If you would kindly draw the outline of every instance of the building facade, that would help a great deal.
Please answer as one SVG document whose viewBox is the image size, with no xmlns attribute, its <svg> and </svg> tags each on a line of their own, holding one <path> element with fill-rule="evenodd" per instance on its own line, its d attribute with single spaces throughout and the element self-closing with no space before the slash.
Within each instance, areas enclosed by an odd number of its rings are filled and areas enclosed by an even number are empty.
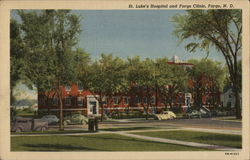
<svg viewBox="0 0 250 160">
<path fill-rule="evenodd" d="M 145 112 L 146 107 L 150 113 L 160 113 L 165 109 L 171 106 L 168 104 L 164 103 L 158 90 L 156 89 L 150 97 L 149 100 L 145 93 L 147 89 L 145 86 L 141 86 L 135 85 L 130 87 L 132 88 L 127 93 L 110 96 L 104 96 L 102 102 L 98 102 L 98 95 L 87 90 L 85 90 L 81 84 L 73 84 L 70 86 L 64 86 L 62 89 L 62 100 L 64 115 L 75 113 L 80 113 L 86 115 L 101 114 L 102 110 L 101 106 L 103 106 L 103 112 L 107 114 L 118 111 L 121 112 L 136 111 Z M 50 92 L 46 93 L 42 92 L 38 92 L 38 112 L 41 114 L 59 114 L 59 101 L 57 97 L 54 92 Z M 172 104 L 171 105 L 173 107 L 184 109 L 193 105 L 193 93 L 183 92 L 179 92 L 178 94 L 174 95 Z M 202 97 L 202 104 L 209 104 L 209 99 L 215 99 L 220 102 L 220 95 L 215 94 L 210 92 Z M 179 60 L 178 57 L 173 57 L 173 62 L 167 62 L 168 64 L 182 66 L 186 68 L 192 68 L 194 64 L 188 63 L 184 63 Z M 188 87 L 191 88 L 194 84 L 191 79 L 188 82 Z"/>
</svg>

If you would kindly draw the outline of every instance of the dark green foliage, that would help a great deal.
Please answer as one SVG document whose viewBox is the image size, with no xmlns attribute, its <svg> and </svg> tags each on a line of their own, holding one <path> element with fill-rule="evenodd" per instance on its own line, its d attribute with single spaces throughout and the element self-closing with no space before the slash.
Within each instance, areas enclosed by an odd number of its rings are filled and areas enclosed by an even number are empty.
<svg viewBox="0 0 250 160">
<path fill-rule="evenodd" d="M 25 51 L 22 56 L 18 57 L 17 61 L 21 63 L 23 59 L 26 64 L 21 67 L 24 72 L 22 79 L 30 88 L 34 85 L 37 88 L 38 92 L 46 95 L 47 91 L 54 91 L 56 96 L 59 97 L 59 104 L 62 109 L 62 105 L 61 86 L 70 84 L 77 79 L 75 65 L 76 65 L 75 60 L 79 59 L 74 57 L 78 56 L 82 53 L 78 49 L 75 53 L 73 50 L 78 41 L 78 34 L 81 32 L 80 27 L 80 17 L 70 13 L 70 10 L 21 10 L 17 10 L 19 17 L 20 15 L 21 23 L 17 26 L 14 22 L 10 29 L 15 31 L 11 36 L 21 35 L 21 44 L 24 44 Z M 12 74 L 16 75 L 17 70 L 14 64 L 12 64 L 13 67 Z M 15 49 L 17 45 L 13 44 L 11 48 Z M 16 78 L 14 77 L 10 80 L 14 83 Z M 62 121 L 62 110 L 60 116 Z M 19 26 L 20 30 L 16 30 Z M 12 57 L 14 57 L 14 51 Z"/>
<path fill-rule="evenodd" d="M 229 77 L 235 96 L 236 101 L 235 105 L 236 111 L 236 117 L 241 120 L 241 106 L 240 101 L 241 83 L 240 72 L 241 68 L 239 65 L 239 61 L 242 55 L 242 10 L 232 9 L 234 10 L 188 10 L 187 14 L 174 16 L 172 20 L 176 24 L 174 34 L 182 41 L 188 39 L 192 39 L 192 42 L 186 45 L 186 49 L 191 52 L 195 52 L 197 49 L 204 50 L 209 54 L 209 47 L 214 46 L 220 54 L 221 53 L 224 57 L 229 73 Z"/>
<path fill-rule="evenodd" d="M 195 108 L 199 108 L 202 104 L 202 97 L 207 96 L 212 93 L 214 94 L 222 92 L 223 89 L 226 76 L 225 77 L 226 70 L 222 67 L 220 62 L 213 61 L 209 59 L 202 59 L 200 60 L 189 60 L 190 64 L 191 63 L 195 65 L 191 68 L 188 68 L 187 70 L 189 77 L 192 81 L 192 86 L 189 86 L 189 92 L 193 94 L 192 95 L 194 100 L 194 106 Z M 217 105 L 219 104 L 215 102 L 218 100 L 214 99 L 216 100 L 211 100 L 210 104 L 213 105 Z"/>
</svg>

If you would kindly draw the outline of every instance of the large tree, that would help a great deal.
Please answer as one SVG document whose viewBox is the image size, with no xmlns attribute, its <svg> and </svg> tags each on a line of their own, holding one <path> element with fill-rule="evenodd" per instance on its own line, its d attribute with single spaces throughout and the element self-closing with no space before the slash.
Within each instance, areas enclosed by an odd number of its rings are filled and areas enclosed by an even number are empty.
<svg viewBox="0 0 250 160">
<path fill-rule="evenodd" d="M 195 65 L 191 68 L 188 68 L 187 71 L 192 84 L 188 86 L 189 92 L 191 92 L 193 96 L 194 100 L 194 107 L 198 109 L 202 106 L 203 102 L 203 97 L 211 97 L 213 98 L 209 100 L 212 101 L 208 103 L 215 105 L 216 101 L 214 97 L 217 97 L 218 95 L 223 89 L 226 76 L 226 72 L 220 62 L 218 62 L 208 59 L 202 59 L 200 60 L 190 60 L 188 61 Z"/>
<path fill-rule="evenodd" d="M 21 19 L 21 25 L 23 40 L 25 44 L 26 49 L 25 58 L 26 62 L 25 69 L 25 83 L 35 85 L 39 93 L 49 93 L 49 91 L 53 91 L 57 95 L 59 99 L 60 113 L 60 129 L 63 129 L 63 110 L 62 87 L 69 84 L 75 80 L 74 59 L 74 52 L 72 52 L 73 48 L 77 43 L 78 39 L 77 35 L 80 33 L 80 19 L 78 15 L 71 14 L 69 10 L 53 10 L 31 11 L 18 10 L 18 13 Z"/>
<path fill-rule="evenodd" d="M 130 86 L 131 84 L 132 89 L 136 94 L 137 98 L 141 99 L 140 100 L 140 105 L 143 106 L 144 110 L 146 113 L 146 119 L 148 119 L 148 114 L 149 109 L 152 105 L 152 99 L 155 93 L 155 89 L 156 85 L 155 80 L 155 65 L 153 60 L 149 59 L 148 58 L 143 61 L 141 61 L 139 57 L 128 58 L 128 79 Z"/>
<path fill-rule="evenodd" d="M 102 111 L 101 112 L 101 121 L 103 120 L 104 112 L 104 108 L 103 103 L 104 97 L 106 97 L 110 98 L 114 95 L 121 95 L 127 92 L 128 88 L 129 89 L 126 76 L 127 76 L 126 65 L 126 63 L 121 59 L 117 57 L 113 57 L 113 55 L 111 54 L 102 54 L 100 59 L 94 62 L 86 71 L 81 74 L 83 75 L 87 75 L 88 78 L 82 78 L 81 80 L 88 90 L 92 92 L 92 93 L 98 101 L 100 105 Z"/>
<path fill-rule="evenodd" d="M 25 64 L 24 53 L 25 55 L 25 49 L 21 35 L 21 31 L 20 26 L 16 20 L 12 19 L 11 18 L 10 25 L 10 64 L 11 62 L 10 69 L 10 80 L 11 78 L 10 85 L 11 93 L 10 97 L 11 103 L 12 106 L 15 101 L 15 97 L 13 96 L 13 92 L 14 88 L 18 83 L 18 82 L 22 80 L 24 76 L 24 71 L 23 67 Z"/>
<path fill-rule="evenodd" d="M 223 55 L 227 65 L 230 77 L 229 77 L 231 82 L 235 97 L 236 101 L 235 105 L 236 111 L 236 118 L 241 119 L 241 106 L 240 101 L 241 83 L 240 79 L 239 70 L 241 70 L 241 66 L 238 65 L 239 59 L 241 59 L 242 47 L 242 10 L 233 10 L 188 10 L 187 14 L 174 16 L 172 20 L 176 24 L 174 33 L 182 40 L 193 38 L 193 42 L 187 44 L 186 49 L 191 52 L 195 52 L 197 48 L 198 49 L 205 49 L 209 54 L 209 47 L 214 46 L 217 50 L 217 51 Z"/>
<path fill-rule="evenodd" d="M 180 66 L 173 64 L 168 64 L 167 61 L 169 61 L 165 58 L 160 58 L 162 59 L 157 59 L 156 63 L 158 74 L 158 75 L 155 80 L 160 88 L 159 89 L 161 101 L 167 106 L 169 105 L 171 109 L 173 103 L 176 102 L 176 97 L 183 95 L 183 94 L 186 89 L 188 79 L 186 69 L 185 71 L 185 66 Z"/>
</svg>

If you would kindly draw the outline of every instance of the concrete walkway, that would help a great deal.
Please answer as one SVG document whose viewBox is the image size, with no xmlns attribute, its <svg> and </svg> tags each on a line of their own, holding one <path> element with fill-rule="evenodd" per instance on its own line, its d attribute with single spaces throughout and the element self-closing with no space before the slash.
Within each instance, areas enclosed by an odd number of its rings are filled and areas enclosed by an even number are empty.
<svg viewBox="0 0 250 160">
<path fill-rule="evenodd" d="M 115 132 L 118 134 L 125 136 L 136 138 L 152 141 L 156 142 L 167 143 L 181 145 L 195 147 L 208 149 L 212 149 L 220 151 L 233 151 L 240 150 L 240 149 L 229 147 L 215 145 L 205 144 L 193 142 L 182 141 L 169 139 L 161 138 L 151 137 L 139 135 L 132 134 L 124 132 Z"/>
<path fill-rule="evenodd" d="M 218 129 L 212 129 L 198 128 L 181 128 L 181 130 L 185 130 L 194 131 L 203 132 L 214 133 L 229 134 L 238 135 L 242 135 L 242 131 L 240 130 L 232 130 Z"/>
</svg>

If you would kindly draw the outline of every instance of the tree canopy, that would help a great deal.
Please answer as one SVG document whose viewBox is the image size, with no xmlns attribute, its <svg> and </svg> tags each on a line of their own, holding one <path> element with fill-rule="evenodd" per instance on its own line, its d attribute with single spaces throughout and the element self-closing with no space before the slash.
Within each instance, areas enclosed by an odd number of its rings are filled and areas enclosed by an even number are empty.
<svg viewBox="0 0 250 160">
<path fill-rule="evenodd" d="M 25 61 L 23 68 L 25 71 L 24 81 L 31 86 L 35 85 L 39 92 L 53 91 L 59 96 L 60 112 L 61 112 L 60 117 L 61 120 L 60 127 L 62 130 L 62 121 L 63 117 L 62 110 L 62 102 L 61 89 L 62 85 L 66 85 L 76 80 L 76 73 L 74 60 L 77 60 L 73 57 L 79 56 L 78 52 L 73 52 L 73 47 L 77 44 L 78 40 L 78 34 L 81 32 L 80 27 L 80 17 L 74 14 L 71 14 L 69 10 L 49 10 L 33 11 L 17 10 L 18 14 L 21 20 L 20 26 L 22 33 L 21 32 L 22 40 L 23 44 L 25 44 L 25 54 L 22 56 Z"/>
<path fill-rule="evenodd" d="M 235 96 L 236 102 L 235 106 L 236 110 L 236 117 L 241 119 L 241 110 L 240 97 L 241 85 L 240 76 L 238 70 L 241 70 L 241 66 L 238 65 L 239 59 L 241 59 L 242 49 L 242 11 L 237 9 L 233 10 L 187 10 L 187 13 L 182 15 L 178 14 L 171 19 L 175 23 L 175 27 L 174 34 L 182 41 L 188 39 L 192 39 L 192 41 L 186 45 L 186 49 L 191 52 L 198 50 L 196 49 L 205 50 L 208 54 L 210 50 L 209 47 L 214 46 L 217 50 L 217 51 L 223 55 L 229 71 L 230 79 Z"/>
</svg>

